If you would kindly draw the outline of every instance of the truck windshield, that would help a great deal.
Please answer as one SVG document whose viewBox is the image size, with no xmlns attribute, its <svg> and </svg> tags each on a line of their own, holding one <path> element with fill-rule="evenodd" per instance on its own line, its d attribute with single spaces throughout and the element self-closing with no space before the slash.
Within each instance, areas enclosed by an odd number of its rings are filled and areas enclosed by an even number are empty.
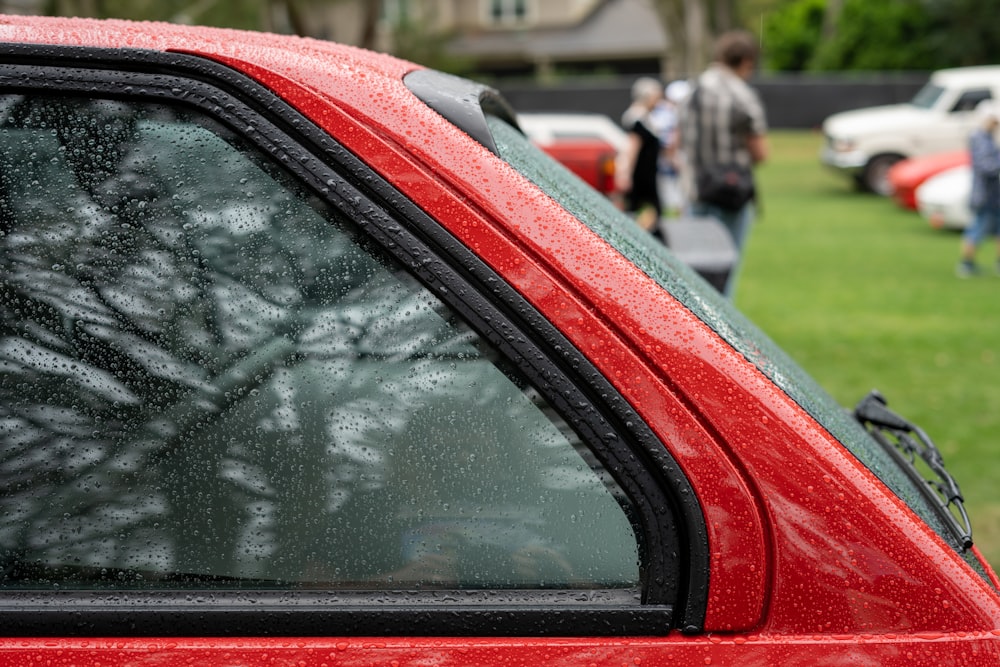
<svg viewBox="0 0 1000 667">
<path fill-rule="evenodd" d="M 919 481 L 883 444 L 879 442 L 842 406 L 838 403 L 774 342 L 713 288 L 611 204 L 609 200 L 574 177 L 566 169 L 532 146 L 522 134 L 502 120 L 489 117 L 489 126 L 501 157 L 537 185 L 629 259 L 688 308 L 785 392 L 861 461 L 976 569 L 985 576 L 976 558 L 954 534 L 934 503 L 924 492 Z"/>
<path fill-rule="evenodd" d="M 926 83 L 915 95 L 911 101 L 911 104 L 919 108 L 929 109 L 934 106 L 944 91 L 942 87 L 933 83 Z"/>
</svg>

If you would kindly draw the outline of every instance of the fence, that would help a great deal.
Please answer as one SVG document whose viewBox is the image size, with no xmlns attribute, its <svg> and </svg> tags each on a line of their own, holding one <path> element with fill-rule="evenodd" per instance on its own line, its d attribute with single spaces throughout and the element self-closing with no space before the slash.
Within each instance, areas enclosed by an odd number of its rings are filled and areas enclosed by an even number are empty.
<svg viewBox="0 0 1000 667">
<path fill-rule="evenodd" d="M 818 128 L 826 117 L 838 111 L 908 101 L 927 81 L 929 73 L 909 73 L 797 75 L 766 75 L 754 79 L 751 84 L 758 91 L 767 110 L 769 125 L 774 129 Z M 617 120 L 630 102 L 630 88 L 635 78 L 566 82 L 553 85 L 499 83 L 495 85 L 519 111 L 581 111 L 603 113 Z"/>
</svg>

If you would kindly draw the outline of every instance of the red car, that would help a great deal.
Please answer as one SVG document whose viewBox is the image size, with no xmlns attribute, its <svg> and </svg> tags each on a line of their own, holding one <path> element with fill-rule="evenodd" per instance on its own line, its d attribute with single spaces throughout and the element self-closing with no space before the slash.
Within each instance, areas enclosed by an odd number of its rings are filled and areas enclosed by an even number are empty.
<svg viewBox="0 0 1000 667">
<path fill-rule="evenodd" d="M 891 187 L 893 199 L 902 207 L 912 210 L 917 210 L 916 190 L 920 185 L 933 176 L 953 167 L 967 165 L 971 162 L 968 150 L 960 150 L 906 159 L 898 162 L 889 169 L 887 177 Z"/>
<path fill-rule="evenodd" d="M 959 489 L 929 437 L 872 393 L 846 412 L 724 298 L 597 194 L 529 143 L 502 97 L 486 87 L 382 55 L 314 40 L 192 27 L 10 16 L 0 20 L 0 298 L 5 332 L 0 340 L 0 663 L 7 665 L 845 665 L 996 665 L 1000 660 L 1000 601 L 995 574 L 977 552 Z"/>
<path fill-rule="evenodd" d="M 591 186 L 607 196 L 615 195 L 615 158 L 626 142 L 627 136 L 618 124 L 603 114 L 591 113 L 558 113 L 533 112 L 518 114 L 518 124 L 531 141 Z"/>
<path fill-rule="evenodd" d="M 541 150 L 563 165 L 586 183 L 606 196 L 612 196 L 615 191 L 615 161 L 617 152 L 614 146 L 600 139 L 570 139 L 538 146 Z"/>
</svg>

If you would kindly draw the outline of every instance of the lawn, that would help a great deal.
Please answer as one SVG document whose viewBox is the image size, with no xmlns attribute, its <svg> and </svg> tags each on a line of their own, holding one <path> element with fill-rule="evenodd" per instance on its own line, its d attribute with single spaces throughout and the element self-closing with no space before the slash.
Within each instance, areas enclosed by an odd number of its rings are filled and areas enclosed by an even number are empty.
<svg viewBox="0 0 1000 667">
<path fill-rule="evenodd" d="M 1000 566 L 1000 321 L 1000 278 L 992 273 L 962 281 L 954 275 L 960 236 L 932 229 L 916 213 L 903 210 L 889 200 L 855 192 L 847 180 L 822 168 L 817 159 L 822 136 L 809 132 L 778 132 L 771 135 L 771 160 L 758 171 L 763 210 L 748 244 L 735 303 L 844 405 L 852 406 L 873 387 L 888 397 L 890 407 L 922 426 L 943 452 L 947 467 L 960 482 L 972 520 L 975 542 L 994 566 Z M 992 267 L 995 254 L 991 243 L 980 247 L 980 263 Z"/>
</svg>

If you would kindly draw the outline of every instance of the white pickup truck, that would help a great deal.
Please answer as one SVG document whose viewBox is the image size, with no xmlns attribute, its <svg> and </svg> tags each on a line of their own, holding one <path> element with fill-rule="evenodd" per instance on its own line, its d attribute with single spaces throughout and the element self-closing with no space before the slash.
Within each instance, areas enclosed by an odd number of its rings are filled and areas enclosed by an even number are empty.
<svg viewBox="0 0 1000 667">
<path fill-rule="evenodd" d="M 973 110 L 984 99 L 1000 99 L 1000 65 L 939 70 L 933 73 L 928 82 L 909 103 L 860 109 L 833 114 L 823 122 L 825 141 L 820 160 L 826 165 L 853 177 L 859 188 L 884 195 L 891 194 L 887 177 L 888 170 L 896 162 L 904 158 L 962 149 L 977 121 Z"/>
</svg>

